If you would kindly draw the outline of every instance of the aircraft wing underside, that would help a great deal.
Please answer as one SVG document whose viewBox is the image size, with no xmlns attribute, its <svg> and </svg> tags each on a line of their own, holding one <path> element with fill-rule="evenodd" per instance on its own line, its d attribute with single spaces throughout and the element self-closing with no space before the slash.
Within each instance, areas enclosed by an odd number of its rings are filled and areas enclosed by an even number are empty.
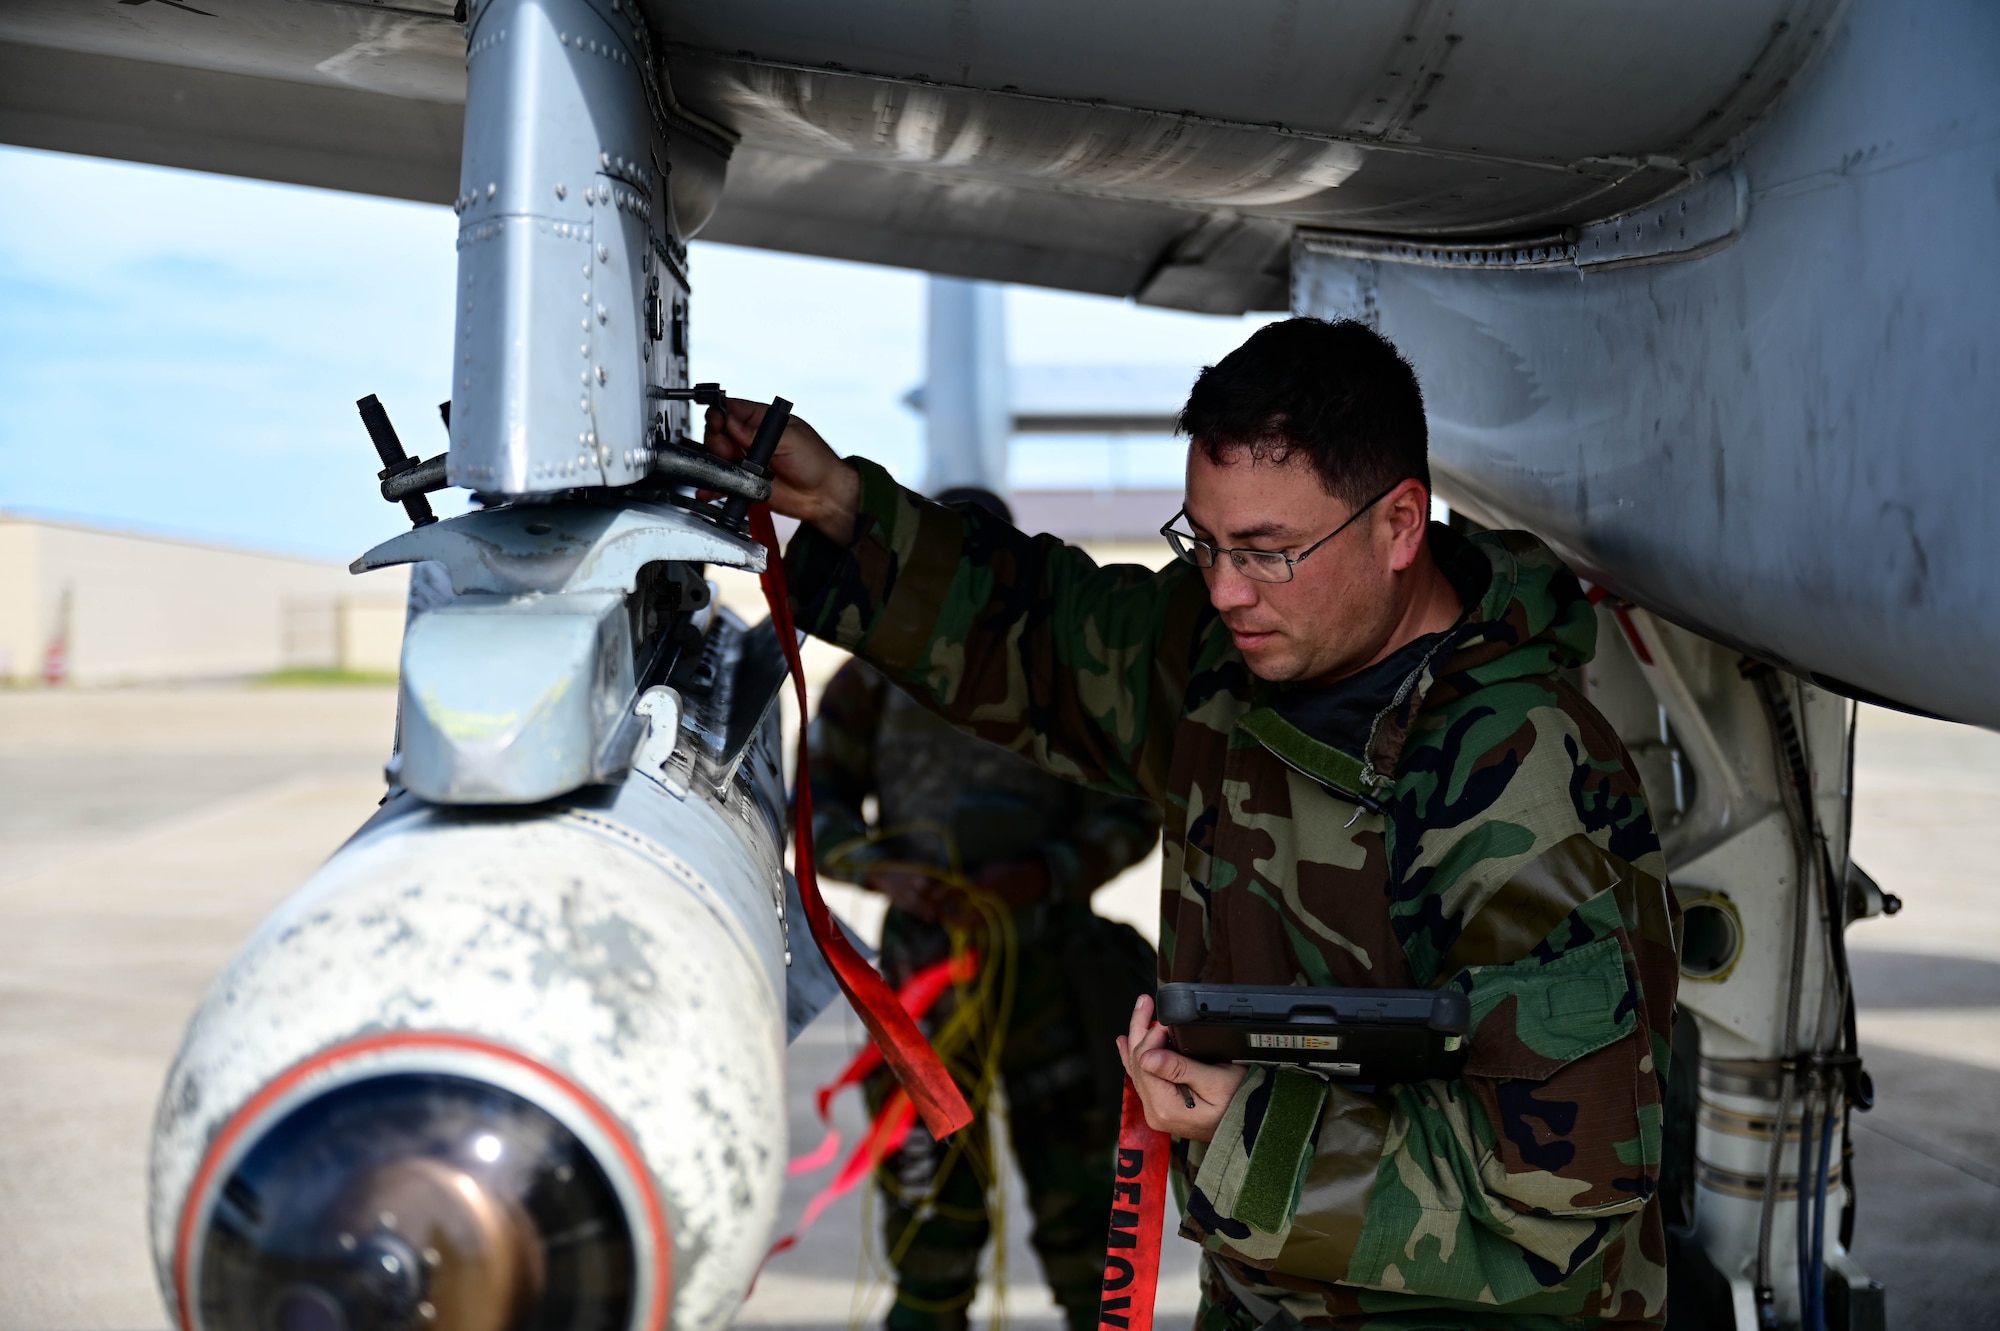
<svg viewBox="0 0 2000 1331">
<path fill-rule="evenodd" d="M 1146 303 L 1217 312 L 1285 308 L 1291 235 L 1298 226 L 1470 242 L 1535 236 L 1625 211 L 1674 188 L 1753 125 L 1816 49 L 1833 0 L 1773 0 L 1612 10 L 1590 3 L 1488 5 L 1465 13 L 1426 3 L 1307 7 L 1276 0 L 1068 5 L 1018 2 L 936 7 L 872 0 L 829 7 L 786 0 L 646 0 L 679 106 L 735 144 L 704 239 L 1138 298 Z M 440 203 L 458 196 L 466 51 L 452 0 L 17 0 L 0 11 L 0 141 Z"/>
</svg>

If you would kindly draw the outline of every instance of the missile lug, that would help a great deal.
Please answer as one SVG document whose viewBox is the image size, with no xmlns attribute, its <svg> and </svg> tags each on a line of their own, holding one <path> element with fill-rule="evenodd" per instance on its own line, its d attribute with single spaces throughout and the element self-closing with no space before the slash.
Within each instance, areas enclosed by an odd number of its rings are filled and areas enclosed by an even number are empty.
<svg viewBox="0 0 2000 1331">
<path fill-rule="evenodd" d="M 648 727 L 646 736 L 641 742 L 632 764 L 636 771 L 665 786 L 662 771 L 678 745 L 683 707 L 680 695 L 669 686 L 655 685 L 644 692 L 634 706 L 635 713 L 647 719 Z"/>
</svg>

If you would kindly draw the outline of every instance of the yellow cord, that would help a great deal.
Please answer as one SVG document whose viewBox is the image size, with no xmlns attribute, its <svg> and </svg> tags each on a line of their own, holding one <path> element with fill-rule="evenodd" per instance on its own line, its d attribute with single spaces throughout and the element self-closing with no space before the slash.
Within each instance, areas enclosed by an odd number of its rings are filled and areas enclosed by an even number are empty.
<svg viewBox="0 0 2000 1331">
<path fill-rule="evenodd" d="M 914 824 L 879 830 L 841 844 L 826 855 L 829 866 L 837 865 L 863 846 L 926 831 L 938 837 L 946 852 L 948 865 L 879 861 L 870 866 L 923 874 L 948 887 L 977 914 L 977 923 L 968 927 L 963 913 L 948 913 L 942 921 L 955 962 L 979 944 L 979 970 L 969 983 L 953 985 L 951 1008 L 931 1043 L 961 1086 L 976 1120 L 949 1141 L 945 1155 L 922 1195 L 913 1195 L 879 1165 L 874 1173 L 877 1183 L 913 1215 L 892 1249 L 877 1260 L 871 1243 L 875 1227 L 873 1188 L 864 1199 L 862 1265 L 849 1321 L 851 1331 L 858 1331 L 883 1284 L 894 1285 L 896 1264 L 905 1256 L 923 1222 L 934 1215 L 969 1222 L 979 1219 L 979 1212 L 940 1204 L 936 1193 L 962 1162 L 980 1186 L 991 1227 L 989 1278 L 995 1289 L 989 1326 L 995 1331 L 1006 1328 L 1007 1252 L 1006 1186 L 995 1157 L 993 1132 L 998 1123 L 1003 1050 L 1016 995 L 1019 946 L 1011 910 L 996 894 L 983 890 L 965 876 L 951 831 L 935 824 Z M 977 1293 L 977 1283 L 971 1293 L 953 1301 L 929 1301 L 901 1295 L 908 1305 L 922 1312 L 945 1313 L 967 1306 Z M 859 1292 L 864 1279 L 870 1277 L 865 1298 Z"/>
</svg>

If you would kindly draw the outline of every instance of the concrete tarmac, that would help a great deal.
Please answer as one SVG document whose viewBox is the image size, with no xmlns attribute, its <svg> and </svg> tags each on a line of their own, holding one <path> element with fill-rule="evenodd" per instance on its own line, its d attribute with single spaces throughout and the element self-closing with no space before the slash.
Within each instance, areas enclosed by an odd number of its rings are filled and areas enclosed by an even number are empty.
<svg viewBox="0 0 2000 1331">
<path fill-rule="evenodd" d="M 375 806 L 394 700 L 386 689 L 186 690 L 0 694 L 0 1331 L 151 1331 L 168 1325 L 151 1270 L 145 1226 L 145 1165 L 154 1101 L 189 1014 L 226 956 Z M 2000 736 L 1871 710 L 1864 713 L 1857 777 L 1856 856 L 1907 908 L 1851 931 L 1864 1044 L 1881 1103 L 1856 1121 L 1860 1262 L 1888 1286 L 1892 1328 L 2000 1328 L 1989 1286 L 2000 1242 L 2000 998 Z M 771 1263 L 739 1321 L 756 1327 L 856 1327 L 877 1322 L 888 1297 L 872 1203 L 861 1188 L 829 1209 L 797 1248 Z M 1008 1198 L 1003 1279 L 983 1293 L 974 1316 L 1040 1329 L 1058 1325 L 1025 1239 L 1028 1211 L 1017 1185 Z M 795 1151 L 818 1141 L 810 1094 L 859 1046 L 859 1024 L 838 1007 L 802 1036 L 789 1055 Z M 1186 1327 L 1194 1305 L 1192 1246 L 1169 1238 L 1158 1313 L 1162 1328 Z M 1100 906 L 1149 927 L 1156 900 L 1156 861 L 1105 890 Z M 787 1180 L 782 1226 L 789 1228 L 827 1173 Z M 835 1111 L 850 1144 L 862 1123 L 852 1094 Z M 844 893 L 848 910 L 865 929 L 871 903 Z"/>
</svg>

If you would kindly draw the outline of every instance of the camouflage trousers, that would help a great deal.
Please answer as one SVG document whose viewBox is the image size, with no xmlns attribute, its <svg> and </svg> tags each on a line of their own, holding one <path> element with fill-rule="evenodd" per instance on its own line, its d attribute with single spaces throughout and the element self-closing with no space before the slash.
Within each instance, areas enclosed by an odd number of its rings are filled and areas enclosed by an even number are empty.
<svg viewBox="0 0 2000 1331">
<path fill-rule="evenodd" d="M 1030 1242 L 1071 1331 L 1094 1328 L 1102 1277 L 1122 1075 L 1112 1041 L 1123 1031 L 1138 993 L 1151 991 L 1156 964 L 1151 948 L 1135 932 L 1075 906 L 1029 907 L 1016 914 L 1018 934 L 1015 996 L 999 1055 L 1009 1141 L 1022 1175 L 1031 1215 Z M 979 1105 L 975 1123 L 949 1142 L 938 1143 L 918 1121 L 902 1148 L 885 1160 L 875 1178 L 884 1207 L 883 1239 L 897 1274 L 897 1298 L 885 1321 L 889 1331 L 963 1331 L 978 1284 L 981 1256 L 993 1233 L 985 1183 L 994 1152 L 992 1115 Z M 884 926 L 883 970 L 894 985 L 949 954 L 943 930 L 892 910 Z M 880 1072 L 866 1086 L 871 1110 L 884 1102 L 893 1084 Z M 975 1070 L 960 1065 L 953 1073 L 969 1091 Z M 949 997 L 932 1015 L 933 1028 L 949 1014 Z"/>
<path fill-rule="evenodd" d="M 1192 1331 L 1345 1331 L 1524 1331 L 1576 1331 L 1605 1325 L 1600 1319 L 1517 1313 L 1479 1313 L 1462 1310 L 1385 1312 L 1351 1317 L 1300 1315 L 1276 1302 L 1291 1292 L 1258 1279 L 1255 1273 L 1239 1266 L 1226 1275 L 1221 1263 L 1212 1254 L 1204 1254 L 1199 1275 L 1201 1296 Z"/>
</svg>

